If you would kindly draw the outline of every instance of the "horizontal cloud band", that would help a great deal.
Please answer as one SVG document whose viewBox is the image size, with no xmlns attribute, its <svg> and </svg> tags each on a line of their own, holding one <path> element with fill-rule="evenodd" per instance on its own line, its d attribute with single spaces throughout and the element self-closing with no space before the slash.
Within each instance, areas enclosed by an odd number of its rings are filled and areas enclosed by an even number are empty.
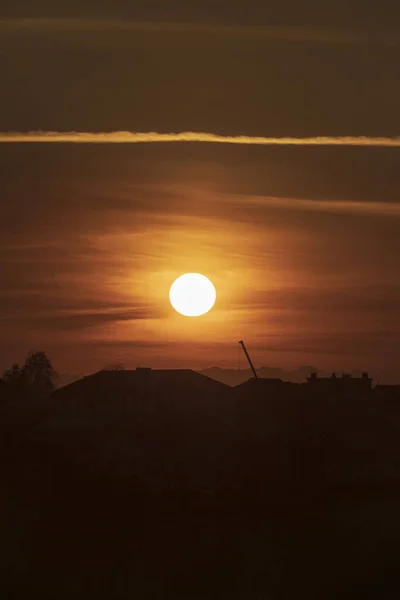
<svg viewBox="0 0 400 600">
<path fill-rule="evenodd" d="M 256 26 L 211 24 L 207 23 L 151 21 L 146 22 L 123 19 L 91 18 L 62 18 L 16 18 L 0 19 L 0 33 L 25 33 L 45 34 L 49 32 L 59 34 L 82 32 L 86 33 L 123 32 L 133 33 L 170 34 L 174 35 L 189 34 L 228 36 L 269 41 L 279 40 L 290 42 L 312 42 L 325 44 L 380 45 L 392 47 L 400 46 L 400 37 L 397 31 L 379 31 L 379 29 L 366 29 L 360 28 L 347 30 L 322 27 Z"/>
<path fill-rule="evenodd" d="M 334 136 L 300 137 L 285 137 L 239 136 L 228 136 L 199 132 L 163 133 L 150 132 L 144 133 L 124 131 L 104 132 L 75 132 L 31 131 L 29 132 L 0 132 L 0 143 L 89 143 L 100 144 L 115 143 L 119 144 L 146 143 L 163 143 L 187 142 L 233 144 L 242 145 L 325 146 L 354 146 L 377 147 L 400 147 L 400 137 Z"/>
</svg>

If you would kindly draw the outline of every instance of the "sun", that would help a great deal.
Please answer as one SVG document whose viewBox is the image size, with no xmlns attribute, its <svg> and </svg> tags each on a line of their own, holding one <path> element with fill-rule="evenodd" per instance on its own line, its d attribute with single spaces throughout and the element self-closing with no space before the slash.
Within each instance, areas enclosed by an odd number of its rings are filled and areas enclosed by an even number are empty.
<svg viewBox="0 0 400 600">
<path fill-rule="evenodd" d="M 186 273 L 175 280 L 170 289 L 169 296 L 172 307 L 182 315 L 190 317 L 197 317 L 205 314 L 211 310 L 215 303 L 216 299 L 216 291 L 214 285 L 208 278 L 201 274 L 195 273 Z"/>
</svg>

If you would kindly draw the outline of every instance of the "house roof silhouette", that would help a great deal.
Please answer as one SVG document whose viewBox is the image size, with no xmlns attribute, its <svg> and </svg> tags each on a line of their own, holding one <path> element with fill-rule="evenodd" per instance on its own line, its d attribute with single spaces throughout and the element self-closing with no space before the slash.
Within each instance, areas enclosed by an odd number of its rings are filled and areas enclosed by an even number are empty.
<svg viewBox="0 0 400 600">
<path fill-rule="evenodd" d="M 79 415 L 92 416 L 106 416 L 137 413 L 145 414 L 178 413 L 184 414 L 192 412 L 200 414 L 212 413 L 220 401 L 224 399 L 232 388 L 199 373 L 188 369 L 166 370 L 139 368 L 135 370 L 104 370 L 83 378 L 53 392 L 52 397 L 53 415 L 64 416 L 70 415 L 74 417 Z"/>
<path fill-rule="evenodd" d="M 87 376 L 57 390 L 52 395 L 57 398 L 68 395 L 72 392 L 84 390 L 87 391 L 93 390 L 106 391 L 124 391 L 128 392 L 137 389 L 151 386 L 162 390 L 166 386 L 178 387 L 181 389 L 188 389 L 206 392 L 219 392 L 230 387 L 225 384 L 217 381 L 190 369 L 160 369 L 140 368 L 133 370 L 103 370 Z"/>
</svg>

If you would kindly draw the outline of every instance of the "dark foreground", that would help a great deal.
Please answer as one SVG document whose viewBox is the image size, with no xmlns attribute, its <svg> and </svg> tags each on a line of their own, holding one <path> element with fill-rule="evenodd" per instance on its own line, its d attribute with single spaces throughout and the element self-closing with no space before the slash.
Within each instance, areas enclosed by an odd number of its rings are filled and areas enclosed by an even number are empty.
<svg viewBox="0 0 400 600">
<path fill-rule="evenodd" d="M 1 460 L 2 484 L 0 520 L 1 567 L 0 598 L 84 599 L 95 598 L 181 599 L 226 598 L 232 599 L 341 598 L 391 598 L 400 595 L 398 568 L 400 536 L 400 404 L 368 398 L 345 402 L 327 398 L 269 398 L 252 388 L 234 394 L 221 388 L 204 399 L 207 411 L 193 400 L 192 410 L 175 410 L 174 397 L 168 399 L 151 412 L 117 410 L 90 418 L 75 406 L 68 418 L 55 413 L 52 404 L 1 406 Z"/>
</svg>

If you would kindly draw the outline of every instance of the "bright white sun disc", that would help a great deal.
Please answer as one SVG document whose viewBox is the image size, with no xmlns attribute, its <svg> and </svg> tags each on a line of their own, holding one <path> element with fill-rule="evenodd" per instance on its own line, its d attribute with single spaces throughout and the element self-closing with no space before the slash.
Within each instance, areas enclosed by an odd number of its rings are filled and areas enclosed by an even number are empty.
<svg viewBox="0 0 400 600">
<path fill-rule="evenodd" d="M 176 311 L 184 316 L 193 317 L 197 317 L 205 314 L 211 310 L 216 300 L 216 291 L 212 282 L 206 276 L 196 273 L 186 273 L 175 280 L 170 289 L 169 295 L 171 304 Z"/>
</svg>

